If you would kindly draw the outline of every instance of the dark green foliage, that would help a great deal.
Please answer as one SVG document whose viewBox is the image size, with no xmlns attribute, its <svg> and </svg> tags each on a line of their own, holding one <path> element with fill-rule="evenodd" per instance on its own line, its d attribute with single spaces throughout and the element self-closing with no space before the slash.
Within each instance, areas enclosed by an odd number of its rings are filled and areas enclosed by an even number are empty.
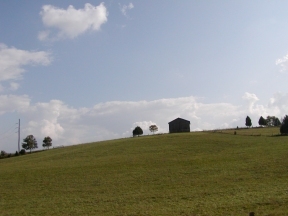
<svg viewBox="0 0 288 216">
<path fill-rule="evenodd" d="M 25 149 L 21 149 L 23 150 L 20 150 L 19 154 L 20 152 L 20 155 L 25 155 L 26 153 Z"/>
<path fill-rule="evenodd" d="M 142 131 L 141 127 L 138 126 L 136 127 L 135 128 L 132 133 L 133 133 L 133 136 L 139 136 L 143 134 L 143 129 Z"/>
<path fill-rule="evenodd" d="M 15 156 L 19 156 L 19 154 L 17 150 L 15 153 Z"/>
<path fill-rule="evenodd" d="M 0 155 L 2 157 L 4 157 L 8 154 L 3 150 L 1 150 Z"/>
<path fill-rule="evenodd" d="M 280 126 L 281 124 L 280 120 L 277 118 L 276 118 L 274 122 L 274 126 Z"/>
<path fill-rule="evenodd" d="M 267 121 L 267 126 L 280 126 L 281 124 L 280 120 L 276 117 L 274 116 L 267 116 L 266 123 Z"/>
<path fill-rule="evenodd" d="M 33 135 L 29 135 L 24 139 L 23 140 L 22 147 L 27 150 L 30 150 L 30 154 L 31 152 L 31 150 L 36 148 L 38 148 L 37 142 L 34 136 Z"/>
<path fill-rule="evenodd" d="M 45 148 L 45 147 L 49 149 L 50 146 L 51 148 L 52 144 L 52 140 L 49 136 L 44 138 L 42 146 Z"/>
<path fill-rule="evenodd" d="M 248 116 L 247 115 L 245 124 L 247 127 L 251 127 L 252 126 L 252 122 L 250 117 Z"/>
<path fill-rule="evenodd" d="M 261 116 L 258 122 L 259 125 L 261 126 L 265 126 L 267 123 L 265 119 Z"/>
<path fill-rule="evenodd" d="M 288 132 L 288 116 L 286 115 L 283 119 L 282 124 L 280 128 L 280 133 L 283 134 L 287 134 Z"/>
</svg>

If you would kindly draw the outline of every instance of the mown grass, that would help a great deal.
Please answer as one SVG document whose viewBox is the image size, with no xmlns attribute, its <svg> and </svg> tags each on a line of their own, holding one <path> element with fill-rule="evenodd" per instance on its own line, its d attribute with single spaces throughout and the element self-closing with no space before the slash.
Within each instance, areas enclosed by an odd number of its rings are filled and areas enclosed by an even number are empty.
<svg viewBox="0 0 288 216">
<path fill-rule="evenodd" d="M 236 135 L 255 136 L 280 136 L 280 127 L 262 127 L 264 128 L 259 127 L 256 127 L 252 128 L 242 128 L 236 129 L 216 130 L 212 130 L 208 132 L 213 132 L 230 134 L 234 134 L 235 131 L 236 133 Z"/>
<path fill-rule="evenodd" d="M 130 215 L 190 215 L 248 215 L 252 210 L 258 215 L 288 215 L 288 165 L 287 136 L 254 136 L 238 135 L 238 130 L 236 135 L 225 133 L 211 133 L 205 132 L 159 135 L 115 140 L 81 145 L 46 151 L 39 153 L 0 160 L 0 215 Z"/>
</svg>

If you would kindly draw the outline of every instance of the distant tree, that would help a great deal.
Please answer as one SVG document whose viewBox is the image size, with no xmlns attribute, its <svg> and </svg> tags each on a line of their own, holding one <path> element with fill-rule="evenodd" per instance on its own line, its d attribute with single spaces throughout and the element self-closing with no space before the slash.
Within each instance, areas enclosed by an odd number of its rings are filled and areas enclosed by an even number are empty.
<svg viewBox="0 0 288 216">
<path fill-rule="evenodd" d="M 288 116 L 286 115 L 283 119 L 280 129 L 280 133 L 283 134 L 287 134 L 288 132 Z"/>
<path fill-rule="evenodd" d="M 17 150 L 15 153 L 15 156 L 19 156 L 19 154 Z"/>
<path fill-rule="evenodd" d="M 38 148 L 37 142 L 34 136 L 33 135 L 29 135 L 24 139 L 23 140 L 22 147 L 27 150 L 30 150 L 30 154 L 31 152 L 31 150 L 36 148 Z"/>
<path fill-rule="evenodd" d="M 50 146 L 51 148 L 52 144 L 52 140 L 49 136 L 44 138 L 42 146 L 45 148 L 45 147 L 49 149 Z"/>
<path fill-rule="evenodd" d="M 259 125 L 261 126 L 265 126 L 266 124 L 266 120 L 261 116 L 258 122 Z"/>
<path fill-rule="evenodd" d="M 274 122 L 274 126 L 280 126 L 281 124 L 280 120 L 278 120 L 280 119 L 276 117 L 275 121 Z"/>
<path fill-rule="evenodd" d="M 2 157 L 4 157 L 8 154 L 3 150 L 1 150 L 0 155 Z"/>
<path fill-rule="evenodd" d="M 247 116 L 246 119 L 246 123 L 244 124 L 248 127 L 251 127 L 252 126 L 252 122 L 249 116 Z"/>
<path fill-rule="evenodd" d="M 277 126 L 281 125 L 281 123 L 279 119 L 277 117 L 273 116 L 267 116 L 266 123 L 267 121 L 267 126 Z"/>
<path fill-rule="evenodd" d="M 153 134 L 155 134 L 153 133 L 158 131 L 158 127 L 155 125 L 151 125 L 150 127 L 149 125 L 149 129 Z"/>
<path fill-rule="evenodd" d="M 274 122 L 275 116 L 267 116 L 266 120 L 267 124 L 267 126 L 274 126 Z"/>
<path fill-rule="evenodd" d="M 21 149 L 19 153 L 21 154 L 19 155 L 25 155 L 26 153 L 25 149 Z"/>
<path fill-rule="evenodd" d="M 132 133 L 133 133 L 133 136 L 139 136 L 143 134 L 143 129 L 142 131 L 141 127 L 138 126 L 136 127 L 135 128 Z"/>
</svg>

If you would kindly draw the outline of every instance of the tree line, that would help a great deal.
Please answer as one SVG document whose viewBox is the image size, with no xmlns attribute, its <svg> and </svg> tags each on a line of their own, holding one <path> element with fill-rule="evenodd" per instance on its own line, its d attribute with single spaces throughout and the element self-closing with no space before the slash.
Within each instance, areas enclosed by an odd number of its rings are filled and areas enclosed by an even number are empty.
<svg viewBox="0 0 288 216">
<path fill-rule="evenodd" d="M 278 117 L 272 116 L 267 116 L 266 120 L 263 116 L 260 116 L 258 123 L 261 126 L 280 126 L 280 133 L 283 134 L 288 134 L 288 117 L 286 114 L 281 122 Z M 34 149 L 38 148 L 38 144 L 36 139 L 33 135 L 29 135 L 24 139 L 23 140 L 22 147 L 23 149 L 19 152 L 16 151 L 15 156 L 17 156 L 20 154 L 24 154 L 27 152 L 24 150 L 30 150 L 30 154 L 33 149 Z M 52 139 L 48 136 L 43 139 L 43 144 L 41 145 L 45 148 L 49 149 L 52 145 Z M 133 137 L 143 135 L 143 131 L 141 127 L 140 126 L 136 126 L 132 132 L 133 136 Z M 250 128 L 252 126 L 252 122 L 251 117 L 247 116 L 245 121 L 245 125 Z M 158 129 L 157 125 L 151 125 L 150 124 L 149 129 L 153 134 L 158 131 Z M 11 156 L 11 154 L 7 154 L 3 149 L 0 153 L 0 157 Z"/>
<path fill-rule="evenodd" d="M 136 126 L 134 130 L 132 131 L 133 137 L 142 135 L 143 133 L 143 131 L 141 127 L 140 126 Z M 150 124 L 149 129 L 153 134 L 158 131 L 158 129 L 157 125 L 151 125 Z"/>
<path fill-rule="evenodd" d="M 30 150 L 30 154 L 33 149 L 37 149 L 38 148 L 38 144 L 36 138 L 32 135 L 28 135 L 27 137 L 23 139 L 22 146 L 23 150 L 22 148 L 19 153 L 17 150 L 14 155 L 10 154 L 12 153 L 7 153 L 3 150 L 1 150 L 0 154 L 0 158 L 4 158 L 14 156 L 17 156 L 26 154 L 26 150 Z M 43 144 L 41 145 L 45 148 L 49 149 L 52 145 L 52 139 L 48 136 L 43 139 Z"/>
<path fill-rule="evenodd" d="M 24 140 L 23 138 L 22 148 L 26 150 L 30 150 L 30 154 L 33 148 L 34 149 L 38 148 L 38 144 L 36 138 L 32 135 L 28 135 Z M 52 139 L 48 136 L 43 139 L 43 144 L 41 145 L 45 148 L 48 148 L 52 146 Z"/>
<path fill-rule="evenodd" d="M 259 126 L 263 126 L 274 127 L 272 126 L 279 127 L 280 125 L 280 133 L 283 134 L 287 134 L 288 132 L 288 117 L 286 114 L 282 120 L 283 121 L 278 120 L 280 119 L 274 116 L 267 116 L 267 118 L 266 119 L 261 116 L 260 117 L 258 121 Z M 245 125 L 248 127 L 250 127 L 252 126 L 252 122 L 250 117 L 248 116 L 247 116 L 245 121 Z"/>
</svg>

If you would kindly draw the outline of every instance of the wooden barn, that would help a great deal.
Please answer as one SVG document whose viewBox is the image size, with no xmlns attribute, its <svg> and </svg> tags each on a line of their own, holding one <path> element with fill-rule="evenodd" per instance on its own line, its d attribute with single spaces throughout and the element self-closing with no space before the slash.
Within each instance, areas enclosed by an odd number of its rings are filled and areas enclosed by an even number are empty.
<svg viewBox="0 0 288 216">
<path fill-rule="evenodd" d="M 178 118 L 168 123 L 169 125 L 169 133 L 187 132 L 190 132 L 190 121 L 180 118 Z"/>
</svg>

